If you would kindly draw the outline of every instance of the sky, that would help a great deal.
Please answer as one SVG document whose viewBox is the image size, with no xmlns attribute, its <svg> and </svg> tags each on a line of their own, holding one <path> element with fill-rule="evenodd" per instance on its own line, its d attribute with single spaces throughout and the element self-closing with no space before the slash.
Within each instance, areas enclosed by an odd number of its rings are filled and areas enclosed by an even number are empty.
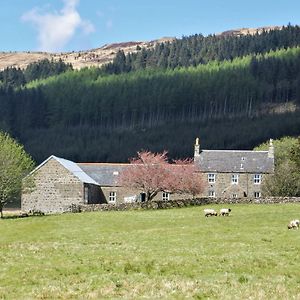
<svg viewBox="0 0 300 300">
<path fill-rule="evenodd" d="M 6 0 L 0 0 L 0 51 L 36 51 L 63 52 L 83 50 L 100 47 L 106 44 L 130 41 L 148 41 L 164 37 L 180 37 L 200 33 L 205 35 L 222 32 L 227 30 L 246 27 L 253 28 L 274 25 L 300 24 L 300 0 L 183 0 L 153 0 L 147 1 L 137 0 Z"/>
</svg>

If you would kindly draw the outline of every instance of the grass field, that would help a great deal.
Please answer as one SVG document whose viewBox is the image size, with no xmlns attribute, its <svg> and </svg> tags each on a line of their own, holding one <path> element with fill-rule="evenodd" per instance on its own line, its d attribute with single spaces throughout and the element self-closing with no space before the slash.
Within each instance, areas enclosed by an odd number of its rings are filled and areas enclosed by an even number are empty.
<svg viewBox="0 0 300 300">
<path fill-rule="evenodd" d="M 287 230 L 287 223 L 294 218 L 300 218 L 300 204 L 291 204 L 277 205 L 231 205 L 232 213 L 230 217 L 203 217 L 203 209 L 208 206 L 152 211 L 100 212 L 0 220 L 0 253 L 1 257 L 0 280 L 0 299 L 88 299 L 117 298 L 180 299 L 184 298 L 205 299 L 300 299 L 300 230 Z M 213 205 L 217 210 L 222 206 Z"/>
</svg>

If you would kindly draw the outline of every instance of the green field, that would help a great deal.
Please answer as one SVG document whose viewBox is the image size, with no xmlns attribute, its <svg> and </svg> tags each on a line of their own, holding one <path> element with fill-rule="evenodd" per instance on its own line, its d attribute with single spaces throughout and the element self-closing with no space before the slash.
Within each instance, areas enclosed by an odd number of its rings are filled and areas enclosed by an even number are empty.
<svg viewBox="0 0 300 300">
<path fill-rule="evenodd" d="M 120 298 L 135 299 L 139 298 L 158 299 L 164 298 L 179 299 L 185 298 L 204 299 L 300 299 L 300 230 L 287 230 L 287 223 L 294 218 L 300 218 L 300 204 L 287 204 L 283 205 L 231 205 L 232 213 L 230 217 L 203 217 L 203 210 L 206 206 L 154 211 L 100 212 L 0 220 L 0 253 L 2 260 L 0 271 L 0 299 L 81 299 Z M 213 208 L 220 209 L 222 206 L 212 205 Z"/>
</svg>

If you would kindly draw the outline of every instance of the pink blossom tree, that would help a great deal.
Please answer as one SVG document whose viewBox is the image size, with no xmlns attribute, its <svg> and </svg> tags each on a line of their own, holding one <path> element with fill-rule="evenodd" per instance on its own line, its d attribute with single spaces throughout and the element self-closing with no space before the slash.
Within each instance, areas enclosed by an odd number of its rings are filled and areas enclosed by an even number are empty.
<svg viewBox="0 0 300 300">
<path fill-rule="evenodd" d="M 172 176 L 169 177 L 170 182 L 169 183 L 170 187 L 170 191 L 174 193 L 185 194 L 191 194 L 193 198 L 197 195 L 201 194 L 204 189 L 204 183 L 199 171 L 195 166 L 193 159 L 189 159 L 177 160 L 173 160 L 174 164 L 170 165 Z"/>
<path fill-rule="evenodd" d="M 193 197 L 203 191 L 203 183 L 197 174 L 192 159 L 176 160 L 172 163 L 169 163 L 166 150 L 162 153 L 153 153 L 149 151 L 142 151 L 137 153 L 137 157 L 130 159 L 130 165 L 123 170 L 120 174 L 119 180 L 119 184 L 131 188 L 135 188 L 144 192 L 146 196 L 146 201 L 152 200 L 159 192 L 184 193 L 193 195 Z"/>
</svg>

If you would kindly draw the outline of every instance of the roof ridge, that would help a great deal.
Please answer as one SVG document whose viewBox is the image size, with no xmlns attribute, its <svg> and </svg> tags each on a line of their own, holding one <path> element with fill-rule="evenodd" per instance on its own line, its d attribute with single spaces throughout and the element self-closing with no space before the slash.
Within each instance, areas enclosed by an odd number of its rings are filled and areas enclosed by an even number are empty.
<svg viewBox="0 0 300 300">
<path fill-rule="evenodd" d="M 110 165 L 114 166 L 119 165 L 119 166 L 123 165 L 121 166 L 126 165 L 133 165 L 129 163 L 108 163 L 94 162 L 96 163 L 92 162 L 77 162 L 78 165 Z"/>
<path fill-rule="evenodd" d="M 216 150 L 204 149 L 200 151 L 205 152 L 243 152 L 258 153 L 268 153 L 268 150 L 257 150 L 259 151 L 253 150 L 220 150 L 222 149 Z"/>
</svg>

